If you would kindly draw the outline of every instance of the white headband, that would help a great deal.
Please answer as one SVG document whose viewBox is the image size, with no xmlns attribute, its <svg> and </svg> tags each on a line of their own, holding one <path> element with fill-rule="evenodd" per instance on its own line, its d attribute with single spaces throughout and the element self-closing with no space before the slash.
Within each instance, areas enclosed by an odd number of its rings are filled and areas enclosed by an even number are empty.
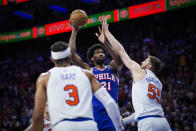
<svg viewBox="0 0 196 131">
<path fill-rule="evenodd" d="M 52 59 L 56 59 L 55 60 L 64 58 L 72 54 L 71 53 L 69 46 L 67 49 L 63 51 L 55 52 L 51 51 L 51 56 L 54 58 Z"/>
</svg>

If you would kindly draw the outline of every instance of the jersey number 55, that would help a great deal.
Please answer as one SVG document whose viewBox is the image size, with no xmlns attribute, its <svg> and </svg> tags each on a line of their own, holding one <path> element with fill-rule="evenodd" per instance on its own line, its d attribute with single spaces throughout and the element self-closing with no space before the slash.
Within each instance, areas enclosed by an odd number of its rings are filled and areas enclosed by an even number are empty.
<svg viewBox="0 0 196 131">
<path fill-rule="evenodd" d="M 149 98 L 154 100 L 155 98 L 156 100 L 160 105 L 160 100 L 161 96 L 160 93 L 160 89 L 153 85 L 154 84 L 149 84 L 148 89 L 148 91 L 147 95 Z"/>
</svg>

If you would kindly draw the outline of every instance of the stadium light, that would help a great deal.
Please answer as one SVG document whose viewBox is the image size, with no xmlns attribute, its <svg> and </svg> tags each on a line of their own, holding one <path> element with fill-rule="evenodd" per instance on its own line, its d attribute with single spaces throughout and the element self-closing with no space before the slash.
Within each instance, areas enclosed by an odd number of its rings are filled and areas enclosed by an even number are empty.
<svg viewBox="0 0 196 131">
<path fill-rule="evenodd" d="M 12 13 L 14 14 L 14 15 L 28 20 L 32 20 L 34 17 L 32 15 L 25 13 L 21 11 L 16 11 Z"/>
<path fill-rule="evenodd" d="M 67 13 L 67 9 L 65 8 L 54 5 L 49 5 L 48 7 L 50 10 L 53 9 L 56 11 L 66 14 L 64 13 Z"/>
</svg>

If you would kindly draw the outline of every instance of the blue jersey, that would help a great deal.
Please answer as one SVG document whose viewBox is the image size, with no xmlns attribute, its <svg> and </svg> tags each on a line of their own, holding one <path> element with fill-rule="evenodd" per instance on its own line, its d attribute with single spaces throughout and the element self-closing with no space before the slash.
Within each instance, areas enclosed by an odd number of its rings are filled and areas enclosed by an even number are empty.
<svg viewBox="0 0 196 131">
<path fill-rule="evenodd" d="M 118 79 L 115 74 L 111 67 L 111 66 L 108 65 L 104 70 L 97 69 L 96 67 L 93 67 L 92 71 L 95 76 L 102 86 L 107 90 L 110 95 L 116 102 L 117 104 L 118 98 L 118 87 L 119 83 Z M 93 106 L 93 110 L 101 110 L 105 109 L 103 105 L 99 102 L 95 96 L 93 96 L 93 101 L 92 99 Z"/>
</svg>

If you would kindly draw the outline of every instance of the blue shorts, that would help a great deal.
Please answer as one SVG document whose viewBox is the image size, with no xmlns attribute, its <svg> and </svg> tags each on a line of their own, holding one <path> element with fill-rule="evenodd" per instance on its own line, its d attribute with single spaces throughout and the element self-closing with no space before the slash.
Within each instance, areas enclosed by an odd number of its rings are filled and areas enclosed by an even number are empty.
<svg viewBox="0 0 196 131">
<path fill-rule="evenodd" d="M 98 126 L 99 131 L 116 131 L 116 130 L 114 126 L 112 121 L 105 110 L 99 111 L 101 110 L 93 110 L 93 112 L 94 118 Z"/>
</svg>

